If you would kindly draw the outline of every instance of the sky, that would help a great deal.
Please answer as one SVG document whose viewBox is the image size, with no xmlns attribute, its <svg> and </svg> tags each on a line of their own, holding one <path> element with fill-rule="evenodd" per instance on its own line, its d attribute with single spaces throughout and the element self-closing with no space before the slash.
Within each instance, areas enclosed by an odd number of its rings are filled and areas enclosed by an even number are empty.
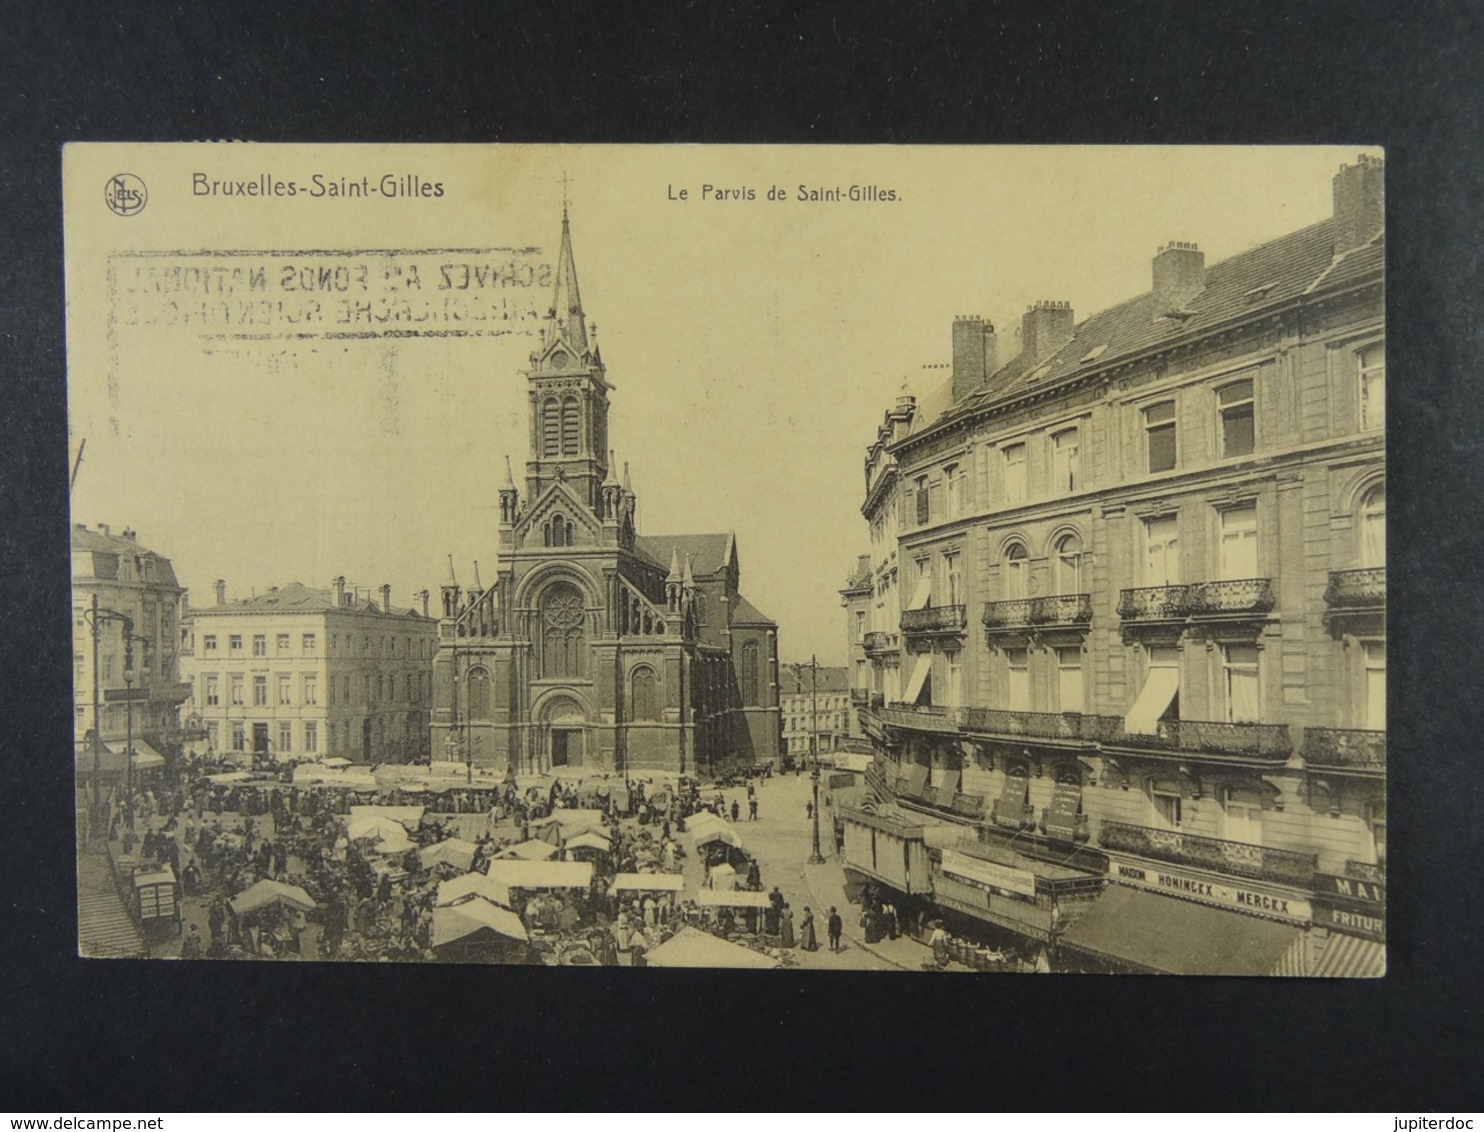
<svg viewBox="0 0 1484 1132">
<path fill-rule="evenodd" d="M 947 378 L 953 317 L 977 313 L 995 323 L 1007 361 L 1023 309 L 1039 299 L 1069 300 L 1079 319 L 1148 289 L 1152 254 L 1170 239 L 1197 242 L 1211 263 L 1330 215 L 1332 175 L 1367 147 L 908 147 L 296 146 L 215 145 L 69 145 L 64 158 L 71 456 L 88 441 L 72 500 L 73 521 L 138 529 L 140 543 L 170 558 L 196 604 L 209 604 L 217 577 L 235 598 L 294 581 L 325 586 L 338 574 L 373 590 L 388 582 L 398 605 L 441 583 L 451 554 L 461 581 L 495 576 L 498 490 L 508 455 L 520 483 L 528 446 L 525 368 L 551 294 L 538 284 L 554 261 L 566 195 L 581 293 L 613 385 L 609 433 L 619 461 L 630 463 L 641 534 L 735 531 L 745 595 L 779 623 L 781 658 L 844 662 L 846 629 L 838 591 L 869 542 L 861 514 L 864 451 L 903 387 L 920 397 Z M 124 170 L 148 187 L 145 207 L 123 217 L 108 209 L 105 188 Z M 809 190 L 838 188 L 843 199 L 806 199 Z"/>
</svg>

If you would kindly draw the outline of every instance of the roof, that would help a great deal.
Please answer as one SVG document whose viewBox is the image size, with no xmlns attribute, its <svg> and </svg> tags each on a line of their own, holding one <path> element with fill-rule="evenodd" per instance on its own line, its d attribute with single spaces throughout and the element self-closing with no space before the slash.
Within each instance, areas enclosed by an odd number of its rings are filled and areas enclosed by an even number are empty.
<svg viewBox="0 0 1484 1132">
<path fill-rule="evenodd" d="M 727 941 L 692 927 L 685 927 L 669 940 L 649 951 L 645 958 L 648 965 L 658 967 L 698 967 L 772 969 L 778 967 L 778 961 L 766 955 Z"/>
<path fill-rule="evenodd" d="M 592 878 L 592 864 L 584 862 L 534 861 L 514 860 L 492 860 L 488 867 L 488 878 L 507 888 L 541 889 L 548 888 L 587 888 Z"/>
<path fill-rule="evenodd" d="M 500 936 L 521 941 L 528 940 L 528 934 L 519 917 L 509 910 L 476 897 L 458 906 L 437 906 L 433 912 L 432 946 L 436 948 L 485 930 Z"/>
<path fill-rule="evenodd" d="M 667 570 L 673 553 L 677 551 L 682 567 L 687 556 L 691 557 L 693 571 L 697 576 L 715 574 L 726 566 L 734 557 L 734 536 L 729 533 L 710 534 L 648 535 L 636 536 L 636 548 Z"/>
<path fill-rule="evenodd" d="M 229 602 L 224 605 L 204 607 L 191 607 L 191 616 L 253 612 L 325 612 L 384 613 L 378 601 L 358 597 L 350 605 L 338 605 L 330 588 L 310 587 L 297 581 L 281 587 L 274 587 L 264 593 Z M 420 614 L 411 609 L 392 605 L 390 615 L 423 619 Z"/>
<path fill-rule="evenodd" d="M 730 625 L 745 625 L 776 626 L 777 622 L 760 611 L 744 596 L 739 593 L 730 608 Z"/>
<path fill-rule="evenodd" d="M 814 672 L 807 666 L 796 666 L 780 663 L 781 695 L 811 695 L 814 690 Z M 850 690 L 850 675 L 847 667 L 821 666 L 817 669 L 817 692 L 841 693 Z"/>
<path fill-rule="evenodd" d="M 71 533 L 71 552 L 91 553 L 95 556 L 92 577 L 110 579 L 117 577 L 117 561 L 119 555 L 147 556 L 153 562 L 154 576 L 140 581 L 175 587 L 179 584 L 169 559 L 139 544 L 136 539 L 91 529 L 81 524 L 74 524 Z"/>
<path fill-rule="evenodd" d="M 1333 221 L 1327 219 L 1206 267 L 1204 288 L 1182 306 L 1190 316 L 1173 320 L 1156 311 L 1152 290 L 1092 315 L 1075 327 L 1073 339 L 1034 366 L 1022 353 L 994 372 L 984 388 L 944 413 L 944 393 L 951 399 L 951 383 L 919 401 L 911 434 L 918 435 L 944 417 L 954 417 L 1016 396 L 1034 388 L 1049 387 L 1087 372 L 1089 360 L 1095 360 L 1099 369 L 1142 351 L 1191 336 L 1321 290 L 1353 284 L 1380 273 L 1384 265 L 1384 235 L 1378 232 L 1370 241 L 1336 258 L 1334 254 Z"/>
</svg>

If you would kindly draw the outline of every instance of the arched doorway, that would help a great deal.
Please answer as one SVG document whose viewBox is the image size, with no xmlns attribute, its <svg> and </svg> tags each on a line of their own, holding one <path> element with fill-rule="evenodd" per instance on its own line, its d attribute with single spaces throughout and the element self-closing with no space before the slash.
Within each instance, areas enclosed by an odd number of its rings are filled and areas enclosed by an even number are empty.
<svg viewBox="0 0 1484 1132">
<path fill-rule="evenodd" d="M 545 734 L 548 765 L 554 768 L 564 766 L 579 767 L 584 765 L 586 720 L 580 705 L 570 698 L 563 696 L 549 701 L 541 711 L 542 730 Z"/>
</svg>

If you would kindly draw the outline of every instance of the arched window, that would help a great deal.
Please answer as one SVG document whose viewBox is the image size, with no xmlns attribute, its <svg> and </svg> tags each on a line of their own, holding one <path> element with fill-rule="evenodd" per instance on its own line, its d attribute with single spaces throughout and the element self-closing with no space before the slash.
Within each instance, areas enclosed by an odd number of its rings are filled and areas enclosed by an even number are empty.
<svg viewBox="0 0 1484 1132">
<path fill-rule="evenodd" d="M 541 452 L 544 457 L 554 457 L 560 454 L 560 407 L 556 397 L 549 397 L 542 403 L 541 418 Z"/>
<path fill-rule="evenodd" d="M 540 601 L 541 619 L 541 673 L 543 678 L 577 678 L 583 674 L 585 645 L 584 631 L 585 611 L 582 595 L 571 583 L 557 582 L 547 588 Z"/>
<path fill-rule="evenodd" d="M 1084 593 L 1082 544 L 1079 536 L 1070 532 L 1056 541 L 1054 549 L 1054 570 L 1058 595 L 1068 595 Z"/>
<path fill-rule="evenodd" d="M 490 716 L 490 676 L 488 670 L 481 666 L 475 666 L 468 671 L 466 682 L 467 687 L 468 715 L 471 720 L 488 720 Z"/>
<path fill-rule="evenodd" d="M 635 669 L 632 676 L 631 717 L 636 720 L 653 720 L 658 718 L 656 697 L 655 676 L 653 669 L 642 666 Z"/>
<path fill-rule="evenodd" d="M 1359 513 L 1360 527 L 1360 559 L 1362 567 L 1380 567 L 1385 565 L 1386 525 L 1386 511 L 1385 484 L 1378 484 L 1367 492 L 1362 499 Z"/>
<path fill-rule="evenodd" d="M 580 410 L 577 398 L 570 395 L 564 398 L 561 408 L 561 455 L 566 456 L 575 456 L 579 453 Z"/>
<path fill-rule="evenodd" d="M 698 626 L 706 625 L 706 596 L 704 592 L 698 589 L 694 592 L 693 601 L 693 608 L 695 621 Z"/>
<path fill-rule="evenodd" d="M 1004 595 L 1007 600 L 1025 599 L 1028 589 L 1027 583 L 1028 565 L 1026 546 L 1018 542 L 1011 545 L 1006 551 L 1004 565 Z"/>
<path fill-rule="evenodd" d="M 755 705 L 760 702 L 759 691 L 759 647 L 757 641 L 747 641 L 742 648 L 741 679 L 742 693 L 744 704 Z"/>
<path fill-rule="evenodd" d="M 544 526 L 545 546 L 550 547 L 564 547 L 573 545 L 573 524 L 560 514 L 555 514 Z"/>
</svg>

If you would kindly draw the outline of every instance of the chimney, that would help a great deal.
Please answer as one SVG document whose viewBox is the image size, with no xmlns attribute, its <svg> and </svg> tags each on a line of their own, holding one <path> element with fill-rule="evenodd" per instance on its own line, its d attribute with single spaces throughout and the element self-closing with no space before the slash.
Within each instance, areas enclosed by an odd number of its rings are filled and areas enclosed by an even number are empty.
<svg viewBox="0 0 1484 1132">
<path fill-rule="evenodd" d="M 335 607 L 340 608 L 346 606 L 346 580 L 344 576 L 337 576 L 333 581 L 334 601 Z"/>
<path fill-rule="evenodd" d="M 391 613 L 391 586 L 388 584 L 383 584 L 381 588 L 382 606 L 382 613 Z"/>
<path fill-rule="evenodd" d="M 215 583 L 215 590 L 216 606 L 222 606 L 226 604 L 226 583 L 224 579 L 218 579 Z"/>
<path fill-rule="evenodd" d="M 1183 309 L 1205 286 L 1205 272 L 1204 255 L 1194 243 L 1172 241 L 1157 252 L 1152 262 L 1154 315 L 1157 319 L 1171 312 Z"/>
<path fill-rule="evenodd" d="M 1342 165 L 1333 180 L 1333 203 L 1334 255 L 1339 255 L 1365 243 L 1380 231 L 1384 224 L 1384 161 L 1380 158 L 1361 154 L 1354 165 Z"/>
<path fill-rule="evenodd" d="M 122 533 L 124 538 L 130 541 L 136 541 L 137 532 L 133 529 L 129 528 L 125 528 Z"/>
<path fill-rule="evenodd" d="M 430 594 L 430 590 L 424 589 L 418 593 L 421 604 L 422 616 L 427 619 L 430 615 L 429 610 Z"/>
<path fill-rule="evenodd" d="M 110 536 L 110 528 L 108 524 L 102 523 L 101 522 L 96 525 L 99 532 L 106 536 Z"/>
<path fill-rule="evenodd" d="M 997 368 L 994 326 L 979 316 L 960 316 L 955 318 L 952 330 L 952 388 L 954 402 L 959 401 L 983 388 L 989 377 Z"/>
<path fill-rule="evenodd" d="M 1021 353 L 1032 364 L 1045 360 L 1073 337 L 1074 315 L 1070 302 L 1062 301 L 1042 300 L 1028 307 L 1023 317 Z"/>
<path fill-rule="evenodd" d="M 871 555 L 867 554 L 862 554 L 858 556 L 857 569 L 857 574 L 863 574 L 869 572 L 871 565 Z"/>
</svg>

